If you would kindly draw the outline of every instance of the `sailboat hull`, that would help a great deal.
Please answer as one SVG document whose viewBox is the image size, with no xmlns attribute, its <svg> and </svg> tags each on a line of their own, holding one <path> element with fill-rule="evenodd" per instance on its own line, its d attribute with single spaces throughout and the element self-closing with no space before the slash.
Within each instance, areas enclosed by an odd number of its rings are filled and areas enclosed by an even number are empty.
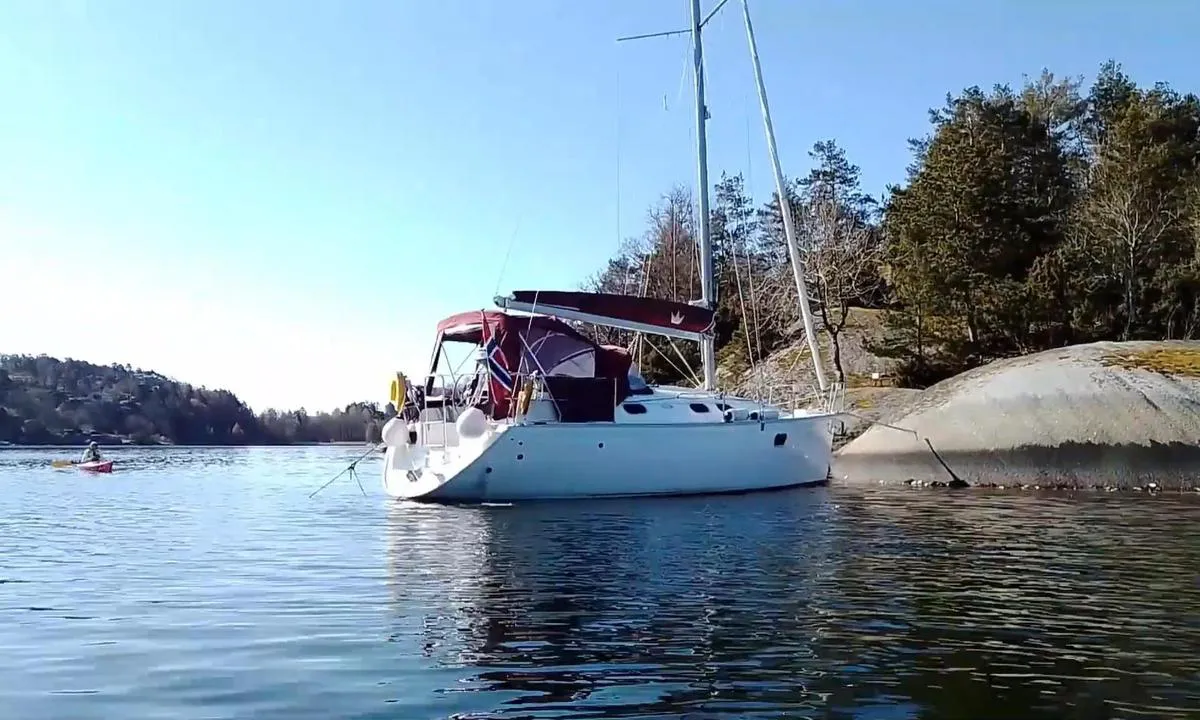
<svg viewBox="0 0 1200 720">
<path fill-rule="evenodd" d="M 831 456 L 831 415 L 813 415 L 752 422 L 668 424 L 568 423 L 513 425 L 504 427 L 474 452 L 422 458 L 420 472 L 414 472 L 413 458 L 406 447 L 388 447 L 384 471 L 384 488 L 393 497 L 442 502 L 495 502 L 633 496 L 663 496 L 746 492 L 825 483 L 828 479 Z"/>
</svg>

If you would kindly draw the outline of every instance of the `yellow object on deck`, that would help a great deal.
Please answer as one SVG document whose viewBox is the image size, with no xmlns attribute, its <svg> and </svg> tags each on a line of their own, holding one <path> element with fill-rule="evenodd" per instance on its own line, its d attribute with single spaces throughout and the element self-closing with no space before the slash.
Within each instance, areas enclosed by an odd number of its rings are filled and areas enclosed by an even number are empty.
<svg viewBox="0 0 1200 720">
<path fill-rule="evenodd" d="M 527 414 L 533 393 L 533 383 L 532 378 L 526 378 L 518 394 L 517 405 L 517 414 L 523 416 Z"/>
<path fill-rule="evenodd" d="M 407 385 L 405 377 L 402 372 L 397 372 L 395 379 L 392 380 L 390 390 L 390 400 L 394 405 L 398 414 L 402 410 L 406 397 L 406 387 Z"/>
</svg>

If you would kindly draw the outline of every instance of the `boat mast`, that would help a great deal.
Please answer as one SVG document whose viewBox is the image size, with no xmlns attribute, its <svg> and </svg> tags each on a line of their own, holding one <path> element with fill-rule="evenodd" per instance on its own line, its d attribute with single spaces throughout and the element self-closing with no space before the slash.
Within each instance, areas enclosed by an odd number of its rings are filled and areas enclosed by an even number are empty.
<svg viewBox="0 0 1200 720">
<path fill-rule="evenodd" d="M 818 385 L 822 393 L 826 391 L 827 385 L 816 335 L 814 319 L 810 308 L 802 264 L 795 235 L 794 222 L 778 155 L 760 63 L 747 0 L 742 0 L 744 18 L 769 151 L 772 164 L 788 250 L 799 300 L 799 304 L 809 348 L 811 353 Z M 701 238 L 706 237 L 706 233 L 702 232 Z M 706 174 L 702 168 L 702 177 Z M 693 0 L 694 5 L 699 1 Z"/>
<path fill-rule="evenodd" d="M 697 143 L 699 212 L 698 224 L 702 299 L 691 302 L 715 311 L 717 300 L 710 232 L 710 220 L 706 132 L 707 108 L 705 102 L 705 94 L 701 32 L 703 27 L 729 0 L 721 0 L 707 16 L 701 17 L 700 0 L 691 0 L 691 26 L 687 29 L 638 35 L 618 38 L 618 42 L 675 35 L 690 34 L 693 42 L 693 65 L 695 84 L 695 102 Z M 704 388 L 708 390 L 716 390 L 716 364 L 714 338 L 710 335 L 704 335 L 700 341 L 703 366 Z"/>
<path fill-rule="evenodd" d="M 691 0 L 691 10 L 695 98 L 698 178 L 698 194 L 699 216 L 698 221 L 701 268 L 701 279 L 702 303 L 704 307 L 716 310 L 716 294 L 710 231 L 706 130 L 707 110 L 706 106 L 703 65 L 703 51 L 701 34 L 703 22 L 701 15 L 700 0 Z M 715 343 L 712 334 L 706 334 L 700 342 L 703 367 L 704 388 L 711 391 L 716 389 L 716 374 Z"/>
</svg>

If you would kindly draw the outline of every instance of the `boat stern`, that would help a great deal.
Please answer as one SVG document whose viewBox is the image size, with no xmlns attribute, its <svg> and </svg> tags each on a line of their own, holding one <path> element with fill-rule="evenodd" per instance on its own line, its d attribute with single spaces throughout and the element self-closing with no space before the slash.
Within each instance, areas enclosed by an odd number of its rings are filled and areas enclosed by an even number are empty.
<svg viewBox="0 0 1200 720">
<path fill-rule="evenodd" d="M 386 448 L 383 475 L 384 490 L 392 497 L 410 499 L 441 499 L 447 485 L 458 488 L 466 478 L 461 477 L 504 431 L 506 426 L 489 422 L 479 410 L 470 407 L 453 422 L 439 420 L 407 424 L 399 417 L 393 418 L 383 428 L 383 441 Z"/>
</svg>

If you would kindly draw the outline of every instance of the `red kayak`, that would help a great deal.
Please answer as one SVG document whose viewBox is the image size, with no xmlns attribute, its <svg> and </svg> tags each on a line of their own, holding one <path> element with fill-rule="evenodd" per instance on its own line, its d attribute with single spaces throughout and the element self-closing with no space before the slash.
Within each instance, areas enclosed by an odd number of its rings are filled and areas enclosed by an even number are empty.
<svg viewBox="0 0 1200 720">
<path fill-rule="evenodd" d="M 92 472 L 103 473 L 111 473 L 113 466 L 113 460 L 105 460 L 103 461 L 95 461 L 80 463 L 77 466 L 79 469 Z"/>
</svg>

